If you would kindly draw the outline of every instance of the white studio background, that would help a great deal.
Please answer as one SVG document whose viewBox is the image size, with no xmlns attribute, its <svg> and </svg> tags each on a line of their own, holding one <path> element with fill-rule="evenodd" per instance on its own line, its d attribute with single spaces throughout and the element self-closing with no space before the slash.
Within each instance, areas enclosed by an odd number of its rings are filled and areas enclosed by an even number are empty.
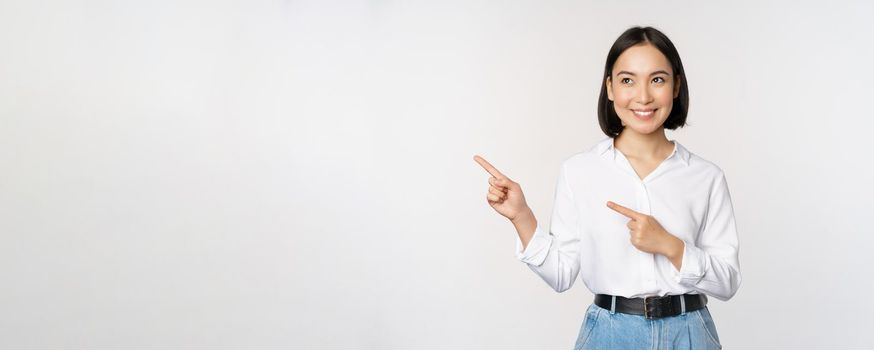
<svg viewBox="0 0 874 350">
<path fill-rule="evenodd" d="M 557 294 L 514 256 L 515 229 L 486 204 L 487 175 L 471 158 L 479 153 L 521 184 L 542 226 L 548 224 L 560 161 L 603 138 L 596 121 L 596 101 L 606 53 L 615 38 L 630 25 L 652 25 L 664 31 L 677 45 L 687 70 L 691 96 L 689 126 L 667 135 L 725 170 L 732 194 L 740 234 L 743 283 L 737 295 L 727 302 L 709 299 L 723 345 L 732 349 L 870 349 L 874 262 L 871 218 L 874 78 L 870 3 L 733 2 L 729 7 L 694 2 L 460 1 L 1 1 L 0 13 L 0 349 L 571 349 L 592 295 L 580 281 L 568 292 Z"/>
</svg>

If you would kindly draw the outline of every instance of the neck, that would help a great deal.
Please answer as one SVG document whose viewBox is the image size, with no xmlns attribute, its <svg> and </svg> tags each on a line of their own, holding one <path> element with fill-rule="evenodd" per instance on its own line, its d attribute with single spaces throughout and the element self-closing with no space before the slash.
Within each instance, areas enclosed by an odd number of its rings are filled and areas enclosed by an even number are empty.
<svg viewBox="0 0 874 350">
<path fill-rule="evenodd" d="M 614 139 L 614 146 L 622 152 L 627 157 L 649 159 L 659 159 L 664 153 L 672 151 L 673 143 L 668 140 L 662 127 L 648 134 L 640 134 L 627 127 Z"/>
</svg>

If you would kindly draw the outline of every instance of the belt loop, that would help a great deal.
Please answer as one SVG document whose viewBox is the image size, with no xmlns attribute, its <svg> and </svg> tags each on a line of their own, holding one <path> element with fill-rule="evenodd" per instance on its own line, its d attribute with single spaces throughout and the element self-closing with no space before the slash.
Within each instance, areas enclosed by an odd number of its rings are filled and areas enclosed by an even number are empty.
<svg viewBox="0 0 874 350">
<path fill-rule="evenodd" d="M 611 297 L 611 308 L 610 313 L 611 315 L 615 314 L 616 297 L 617 296 L 613 295 Z"/>
<path fill-rule="evenodd" d="M 680 295 L 681 313 L 681 315 L 685 315 L 686 313 L 686 307 L 685 298 L 685 294 L 681 295 Z"/>
</svg>

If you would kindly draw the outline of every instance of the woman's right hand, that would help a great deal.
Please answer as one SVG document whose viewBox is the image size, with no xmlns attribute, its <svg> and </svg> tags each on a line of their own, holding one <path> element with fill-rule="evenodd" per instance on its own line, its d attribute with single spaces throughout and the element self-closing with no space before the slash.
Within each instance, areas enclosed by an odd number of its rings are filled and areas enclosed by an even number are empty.
<svg viewBox="0 0 874 350">
<path fill-rule="evenodd" d="M 475 155 L 474 160 L 493 176 L 488 179 L 489 187 L 487 194 L 487 200 L 489 205 L 500 214 L 512 221 L 514 221 L 524 215 L 532 213 L 526 201 L 520 185 L 510 179 L 499 171 L 482 157 Z"/>
</svg>

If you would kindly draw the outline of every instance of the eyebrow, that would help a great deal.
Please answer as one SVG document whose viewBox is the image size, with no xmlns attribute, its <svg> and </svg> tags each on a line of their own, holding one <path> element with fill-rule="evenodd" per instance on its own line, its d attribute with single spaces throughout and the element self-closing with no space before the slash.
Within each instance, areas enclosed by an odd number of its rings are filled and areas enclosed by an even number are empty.
<svg viewBox="0 0 874 350">
<path fill-rule="evenodd" d="M 669 73 L 663 70 L 658 70 L 660 71 L 656 71 L 650 74 L 650 76 L 653 76 L 658 74 L 662 74 L 669 75 Z M 623 74 L 631 75 L 632 76 L 636 76 L 636 74 L 626 71 L 621 71 L 617 73 L 617 76 Z"/>
</svg>

